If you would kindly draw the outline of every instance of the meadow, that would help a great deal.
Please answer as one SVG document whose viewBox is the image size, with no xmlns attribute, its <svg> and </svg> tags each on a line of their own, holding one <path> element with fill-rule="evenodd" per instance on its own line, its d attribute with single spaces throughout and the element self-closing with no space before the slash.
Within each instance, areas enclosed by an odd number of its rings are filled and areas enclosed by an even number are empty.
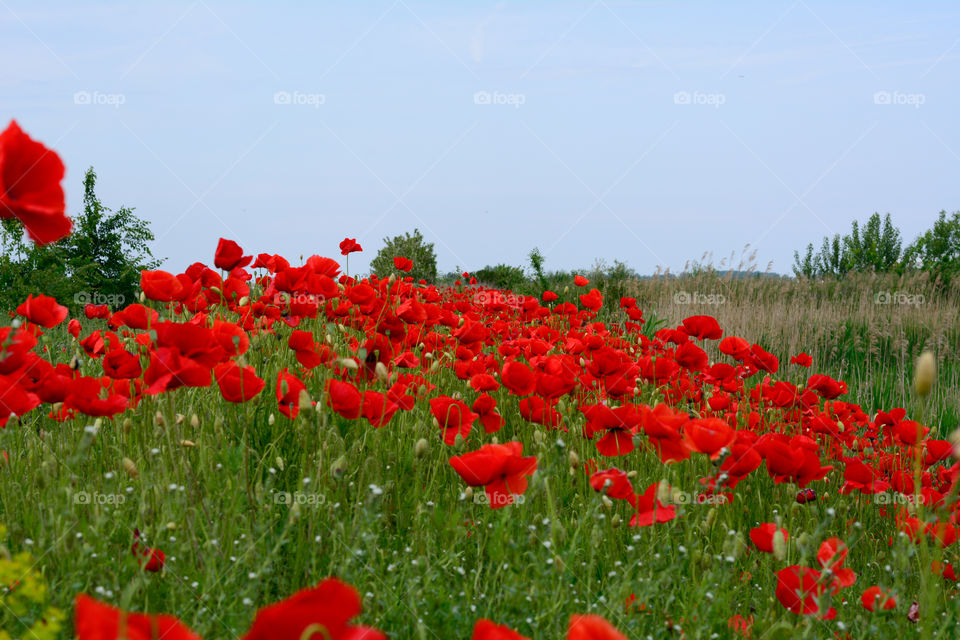
<svg viewBox="0 0 960 640">
<path fill-rule="evenodd" d="M 252 624 L 258 610 L 333 576 L 354 588 L 363 612 L 353 621 L 396 638 L 834 638 L 955 637 L 960 615 L 957 593 L 956 473 L 950 436 L 957 424 L 957 293 L 919 278 L 865 277 L 836 281 L 725 277 L 715 273 L 631 281 L 623 299 L 606 298 L 586 282 L 535 298 L 462 282 L 441 288 L 405 280 L 402 266 L 390 279 L 348 279 L 332 259 L 315 257 L 296 267 L 265 253 L 251 261 L 222 240 L 212 268 L 195 266 L 183 274 L 143 273 L 144 302 L 111 311 L 89 306 L 79 317 L 35 297 L 4 330 L 4 383 L 31 411 L 14 410 L 0 433 L 0 522 L 6 527 L 2 627 L 12 637 L 57 637 L 56 618 L 65 637 L 107 638 L 126 618 L 100 611 L 71 624 L 78 593 L 126 611 L 171 614 L 202 638 L 384 637 L 373 631 L 337 630 L 357 610 L 313 593 L 312 608 L 291 606 L 282 615 L 303 624 L 291 634 Z M 924 350 L 937 354 L 931 391 L 915 363 Z M 195 637 L 157 628 L 139 637 Z"/>
</svg>

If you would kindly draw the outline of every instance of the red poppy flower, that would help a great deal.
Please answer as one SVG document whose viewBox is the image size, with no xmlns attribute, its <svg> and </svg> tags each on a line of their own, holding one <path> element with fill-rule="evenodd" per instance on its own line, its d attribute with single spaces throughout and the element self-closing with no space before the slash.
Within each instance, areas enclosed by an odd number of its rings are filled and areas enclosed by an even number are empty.
<svg viewBox="0 0 960 640">
<path fill-rule="evenodd" d="M 703 418 L 692 420 L 684 426 L 684 432 L 691 449 L 703 453 L 710 455 L 712 459 L 716 459 L 724 447 L 728 447 L 735 439 L 736 433 L 732 427 L 722 419 L 716 418 Z"/>
<path fill-rule="evenodd" d="M 499 625 L 487 619 L 481 619 L 476 621 L 471 638 L 471 640 L 528 640 L 530 639 L 510 629 L 505 625 Z"/>
<path fill-rule="evenodd" d="M 554 292 L 549 290 L 545 290 L 542 295 L 543 301 L 548 303 L 556 300 L 560 297 Z"/>
<path fill-rule="evenodd" d="M 768 553 L 773 553 L 773 539 L 778 528 L 775 523 L 764 523 L 750 530 L 750 538 L 754 545 L 761 551 Z M 784 537 L 784 541 L 789 540 L 789 535 L 786 529 L 779 528 Z"/>
<path fill-rule="evenodd" d="M 574 280 L 574 284 L 579 287 L 583 287 L 589 284 L 589 280 L 581 275 L 575 275 Z"/>
<path fill-rule="evenodd" d="M 681 366 L 692 371 L 701 371 L 706 368 L 709 362 L 708 356 L 704 350 L 692 342 L 685 342 L 676 349 L 674 357 L 677 363 Z"/>
<path fill-rule="evenodd" d="M 361 406 L 363 402 L 363 398 L 356 386 L 350 383 L 331 378 L 328 382 L 327 389 L 327 403 L 335 412 L 347 419 L 355 419 L 361 416 Z"/>
<path fill-rule="evenodd" d="M 304 383 L 298 378 L 285 369 L 279 372 L 277 381 L 276 392 L 278 407 L 281 413 L 290 419 L 294 419 L 298 415 L 300 408 L 299 398 L 301 392 L 306 390 Z"/>
<path fill-rule="evenodd" d="M 72 222 L 65 214 L 65 197 L 61 183 L 66 169 L 57 153 L 25 134 L 14 120 L 0 136 L 0 218 L 18 218 L 32 240 L 41 245 L 52 243 L 70 234 Z"/>
<path fill-rule="evenodd" d="M 362 607 L 359 596 L 354 588 L 334 578 L 328 578 L 315 587 L 302 589 L 289 598 L 259 610 L 250 628 L 241 640 L 301 640 L 307 638 L 323 638 L 327 640 L 386 640 L 386 635 L 374 629 L 350 625 L 349 621 L 361 613 Z"/>
<path fill-rule="evenodd" d="M 409 258 L 397 256 L 393 259 L 395 267 L 399 270 L 405 272 L 409 272 L 413 266 L 413 262 Z"/>
<path fill-rule="evenodd" d="M 496 509 L 512 504 L 516 496 L 521 495 L 527 490 L 528 478 L 538 469 L 536 456 L 522 457 L 522 442 L 509 442 L 505 444 L 488 444 L 473 452 L 449 458 L 449 462 L 465 482 L 471 486 L 484 486 L 490 507 Z"/>
<path fill-rule="evenodd" d="M 231 271 L 236 268 L 241 268 L 247 266 L 253 259 L 252 255 L 244 257 L 242 248 L 234 241 L 220 238 L 216 250 L 214 263 L 216 267 L 225 271 Z"/>
<path fill-rule="evenodd" d="M 808 368 L 812 365 L 812 357 L 806 353 L 802 352 L 797 355 L 792 357 L 791 358 L 791 364 L 796 364 L 803 367 Z"/>
<path fill-rule="evenodd" d="M 887 592 L 885 592 L 878 586 L 871 586 L 864 591 L 861 597 L 861 603 L 863 607 L 872 612 L 878 611 L 878 609 L 889 610 L 896 608 L 896 597 Z"/>
<path fill-rule="evenodd" d="M 160 270 L 152 271 L 144 269 L 141 273 L 140 285 L 146 298 L 162 302 L 167 302 L 180 299 L 184 292 L 184 286 L 180 279 L 168 272 Z"/>
<path fill-rule="evenodd" d="M 203 640 L 171 615 L 155 615 L 126 612 L 96 600 L 84 594 L 76 596 L 74 611 L 74 632 L 77 640 L 113 640 L 117 638 L 124 638 L 128 640 L 154 640 L 159 637 L 168 640 Z"/>
<path fill-rule="evenodd" d="M 588 293 L 579 295 L 579 298 L 582 305 L 589 310 L 596 312 L 602 307 L 603 301 L 602 295 L 598 289 L 594 288 Z"/>
<path fill-rule="evenodd" d="M 132 379 L 140 377 L 142 370 L 140 358 L 122 348 L 112 350 L 105 355 L 101 363 L 105 374 L 111 378 L 116 379 Z"/>
<path fill-rule="evenodd" d="M 515 395 L 524 396 L 532 394 L 536 385 L 536 376 L 531 368 L 521 362 L 515 360 L 511 360 L 504 363 L 501 373 L 501 383 Z"/>
<path fill-rule="evenodd" d="M 636 507 L 637 511 L 632 518 L 630 522 L 630 526 L 649 526 L 659 523 L 668 522 L 676 517 L 676 513 L 675 509 L 672 505 L 668 506 L 662 504 L 657 497 L 659 487 L 659 483 L 655 482 L 649 486 L 645 492 L 637 497 Z"/>
<path fill-rule="evenodd" d="M 353 252 L 358 252 L 362 251 L 362 247 L 356 242 L 356 239 L 345 238 L 344 240 L 340 242 L 339 247 L 342 255 L 346 256 Z"/>
<path fill-rule="evenodd" d="M 820 584 L 821 572 L 810 568 L 797 565 L 792 565 L 777 572 L 777 580 L 776 597 L 784 607 L 795 614 L 808 615 L 818 614 L 819 610 L 818 598 L 825 590 L 825 586 Z M 835 609 L 831 608 L 822 617 L 827 620 L 835 617 L 836 613 Z"/>
<path fill-rule="evenodd" d="M 711 316 L 703 315 L 689 317 L 683 320 L 683 327 L 689 335 L 702 339 L 717 339 L 722 338 L 723 332 L 716 319 Z"/>
<path fill-rule="evenodd" d="M 611 624 L 601 616 L 595 615 L 575 615 L 571 616 L 569 624 L 567 640 L 628 640 L 626 636 L 620 632 Z"/>
<path fill-rule="evenodd" d="M 32 323 L 45 328 L 53 328 L 62 322 L 68 314 L 68 308 L 59 304 L 54 298 L 43 295 L 34 296 L 30 293 L 26 300 L 17 307 L 17 313 L 26 318 Z"/>
<path fill-rule="evenodd" d="M 368 389 L 363 392 L 362 397 L 362 405 L 361 414 L 374 428 L 379 428 L 389 423 L 393 416 L 401 407 L 392 401 L 389 396 L 380 392 Z"/>
<path fill-rule="evenodd" d="M 149 572 L 159 572 L 163 567 L 165 563 L 165 555 L 163 551 L 147 547 L 140 542 L 141 535 L 139 529 L 134 529 L 134 541 L 131 547 L 131 551 L 144 571 Z"/>
<path fill-rule="evenodd" d="M 107 305 L 100 305 L 86 304 L 84 307 L 84 314 L 89 319 L 106 319 L 111 315 Z"/>
<path fill-rule="evenodd" d="M 474 413 L 462 402 L 447 396 L 441 396 L 430 400 L 431 412 L 436 419 L 443 432 L 443 441 L 448 445 L 454 445 L 458 433 L 464 440 L 468 437 L 474 421 L 478 418 L 478 414 Z"/>
<path fill-rule="evenodd" d="M 237 403 L 247 402 L 261 392 L 265 386 L 265 381 L 256 375 L 254 367 L 250 365 L 242 367 L 235 361 L 231 360 L 217 365 L 214 369 L 214 375 L 224 399 L 230 402 Z"/>
</svg>

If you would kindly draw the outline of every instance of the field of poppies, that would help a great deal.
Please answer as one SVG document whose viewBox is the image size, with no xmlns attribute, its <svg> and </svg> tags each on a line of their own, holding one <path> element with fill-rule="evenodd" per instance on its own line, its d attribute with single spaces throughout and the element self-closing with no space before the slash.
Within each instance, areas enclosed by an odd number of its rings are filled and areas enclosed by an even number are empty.
<svg viewBox="0 0 960 640">
<path fill-rule="evenodd" d="M 223 239 L 183 273 L 143 271 L 141 301 L 118 308 L 88 304 L 79 315 L 39 291 L 12 311 L 0 335 L 0 638 L 208 638 L 285 639 L 462 638 L 774 638 L 955 637 L 960 614 L 957 598 L 958 457 L 949 423 L 927 406 L 938 377 L 936 357 L 928 351 L 909 367 L 904 407 L 859 405 L 844 382 L 825 372 L 833 364 L 803 352 L 775 353 L 749 335 L 732 335 L 710 314 L 679 315 L 648 323 L 636 298 L 607 299 L 581 275 L 568 290 L 525 296 L 481 286 L 467 273 L 450 288 L 412 281 L 409 260 L 398 258 L 390 278 L 350 278 L 340 260 L 361 246 L 347 238 L 298 263 Z M 0 136 L 0 215 L 19 218 L 37 243 L 66 235 L 59 158 L 13 125 Z"/>
</svg>

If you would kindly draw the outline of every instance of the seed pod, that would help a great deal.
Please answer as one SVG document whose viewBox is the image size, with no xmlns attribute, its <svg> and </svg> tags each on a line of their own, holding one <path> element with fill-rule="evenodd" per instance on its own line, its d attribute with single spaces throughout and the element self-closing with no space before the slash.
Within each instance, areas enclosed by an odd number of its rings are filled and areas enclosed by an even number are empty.
<svg viewBox="0 0 960 640">
<path fill-rule="evenodd" d="M 917 361 L 914 380 L 914 389 L 919 396 L 924 397 L 929 394 L 934 383 L 936 375 L 936 360 L 932 352 L 928 351 L 924 351 Z"/>
<path fill-rule="evenodd" d="M 298 401 L 300 410 L 305 411 L 311 409 L 313 405 L 311 398 L 308 392 L 305 389 L 300 391 L 300 393 L 298 397 Z"/>
<path fill-rule="evenodd" d="M 421 458 L 426 455 L 429 449 L 429 443 L 425 438 L 421 438 L 416 442 L 414 450 L 415 456 L 417 458 Z"/>
<path fill-rule="evenodd" d="M 135 464 L 131 459 L 124 457 L 122 460 L 122 466 L 125 472 L 131 477 L 135 479 L 139 477 L 139 472 Z"/>
<path fill-rule="evenodd" d="M 786 556 L 786 539 L 782 529 L 778 527 L 773 535 L 772 544 L 774 557 L 779 561 L 783 561 Z"/>
</svg>

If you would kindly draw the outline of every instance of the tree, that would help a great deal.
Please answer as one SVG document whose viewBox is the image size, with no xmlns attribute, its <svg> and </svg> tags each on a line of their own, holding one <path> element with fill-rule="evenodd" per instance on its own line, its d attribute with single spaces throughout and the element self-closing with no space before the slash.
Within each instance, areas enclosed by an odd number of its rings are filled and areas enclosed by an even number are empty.
<svg viewBox="0 0 960 640">
<path fill-rule="evenodd" d="M 882 220 L 879 213 L 874 213 L 862 228 L 856 219 L 852 223 L 850 233 L 844 236 L 838 234 L 823 239 L 819 253 L 815 253 L 813 243 L 808 245 L 802 257 L 798 251 L 794 252 L 794 261 L 793 270 L 796 276 L 817 277 L 831 276 L 840 277 L 851 271 L 858 272 L 888 272 L 894 270 L 901 264 L 902 254 L 902 243 L 900 231 L 893 225 L 889 212 Z"/>
<path fill-rule="evenodd" d="M 433 243 L 427 243 L 419 230 L 415 229 L 413 234 L 407 233 L 390 238 L 384 238 L 384 245 L 371 263 L 371 272 L 381 277 L 386 277 L 394 273 L 411 276 L 416 280 L 424 280 L 431 283 L 435 282 L 437 278 L 437 271 L 436 256 Z M 408 273 L 399 272 L 396 268 L 393 261 L 394 257 L 407 257 L 413 262 L 412 270 Z"/>
<path fill-rule="evenodd" d="M 495 266 L 487 266 L 482 269 L 473 272 L 472 276 L 476 278 L 478 282 L 489 285 L 498 289 L 515 290 L 527 281 L 526 274 L 522 268 L 503 264 L 499 264 Z"/>
<path fill-rule="evenodd" d="M 137 292 L 141 270 L 158 268 L 162 261 L 154 259 L 148 243 L 155 240 L 148 223 L 135 216 L 133 208 L 123 207 L 114 212 L 102 204 L 95 193 L 96 174 L 92 167 L 85 173 L 83 211 L 74 219 L 73 234 L 46 247 L 25 243 L 22 227 L 5 220 L 0 231 L 0 245 L 4 253 L 0 260 L 0 298 L 8 309 L 15 307 L 30 293 L 42 293 L 56 297 L 60 302 L 77 310 L 86 302 L 102 303 L 117 307 L 133 302 Z"/>
<path fill-rule="evenodd" d="M 946 211 L 941 211 L 932 228 L 920 235 L 907 249 L 904 254 L 904 263 L 909 267 L 931 272 L 944 280 L 948 280 L 960 271 L 960 211 L 956 211 L 948 217 Z"/>
</svg>

